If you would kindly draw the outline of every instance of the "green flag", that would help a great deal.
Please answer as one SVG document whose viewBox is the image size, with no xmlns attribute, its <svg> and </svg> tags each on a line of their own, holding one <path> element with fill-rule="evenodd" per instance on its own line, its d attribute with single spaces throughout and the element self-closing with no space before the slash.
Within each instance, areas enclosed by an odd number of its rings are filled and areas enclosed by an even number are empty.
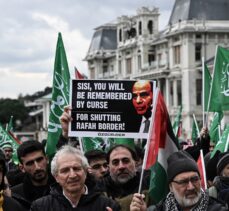
<svg viewBox="0 0 229 211">
<path fill-rule="evenodd" d="M 221 152 L 224 152 L 228 151 L 229 137 L 229 124 L 228 124 L 225 129 L 220 139 L 216 145 L 214 149 L 211 154 L 211 158 L 213 157 L 217 150 Z"/>
<path fill-rule="evenodd" d="M 213 119 L 210 126 L 209 133 L 210 137 L 212 142 L 216 144 L 219 140 L 220 139 L 219 134 L 218 127 L 220 124 L 221 119 L 222 121 L 223 116 L 223 112 L 215 112 Z"/>
<path fill-rule="evenodd" d="M 208 104 L 210 91 L 211 81 L 212 83 L 212 78 L 208 69 L 207 65 L 205 63 L 204 68 L 204 111 L 207 111 Z"/>
<path fill-rule="evenodd" d="M 82 142 L 84 153 L 89 151 L 92 150 L 100 150 L 102 151 L 104 140 L 101 138 L 97 137 L 93 138 L 95 137 L 83 137 L 82 140 Z"/>
<path fill-rule="evenodd" d="M 193 118 L 192 129 L 191 139 L 193 144 L 195 143 L 199 135 L 199 128 L 197 122 L 196 123 L 195 118 Z"/>
<path fill-rule="evenodd" d="M 0 148 L 4 145 L 9 143 L 12 146 L 13 150 L 13 154 L 12 158 L 14 163 L 17 164 L 18 164 L 17 151 L 18 146 L 20 145 L 7 131 L 3 129 L 2 125 L 0 123 Z"/>
<path fill-rule="evenodd" d="M 209 111 L 218 111 L 229 110 L 229 77 L 228 73 L 229 59 L 229 50 L 226 49 L 218 46 L 216 55 L 215 59 L 214 70 L 213 76 L 211 89 L 209 103 Z"/>
<path fill-rule="evenodd" d="M 174 133 L 176 136 L 177 137 L 178 137 L 178 133 L 181 119 L 182 110 L 182 106 L 179 106 L 179 109 L 176 117 L 173 124 L 173 129 Z"/>
<path fill-rule="evenodd" d="M 68 65 L 66 56 L 64 46 L 62 39 L 61 33 L 58 34 L 58 39 L 56 49 L 55 61 L 54 66 L 53 82 L 52 91 L 52 99 L 49 118 L 48 129 L 48 135 L 46 148 L 46 152 L 49 157 L 51 157 L 55 154 L 56 150 L 56 145 L 58 141 L 59 137 L 61 133 L 61 126 L 60 121 L 59 119 L 64 110 L 64 106 L 65 106 L 69 104 L 69 85 L 70 77 Z"/>
</svg>

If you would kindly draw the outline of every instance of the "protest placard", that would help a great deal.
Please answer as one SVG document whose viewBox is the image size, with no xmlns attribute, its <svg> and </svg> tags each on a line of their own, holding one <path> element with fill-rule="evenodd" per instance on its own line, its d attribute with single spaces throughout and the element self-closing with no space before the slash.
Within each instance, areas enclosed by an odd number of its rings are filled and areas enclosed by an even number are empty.
<svg viewBox="0 0 229 211">
<path fill-rule="evenodd" d="M 71 115 L 73 120 L 69 127 L 69 136 L 86 137 L 112 137 L 135 138 L 147 138 L 148 130 L 151 118 L 153 99 L 153 90 L 155 86 L 155 82 L 151 81 L 121 80 L 71 80 L 70 100 L 70 104 L 72 108 Z"/>
</svg>

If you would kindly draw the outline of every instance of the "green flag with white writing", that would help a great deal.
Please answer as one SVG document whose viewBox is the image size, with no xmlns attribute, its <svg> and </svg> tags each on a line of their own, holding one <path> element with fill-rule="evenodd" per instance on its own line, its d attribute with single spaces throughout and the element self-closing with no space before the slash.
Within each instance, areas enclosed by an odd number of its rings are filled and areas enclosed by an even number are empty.
<svg viewBox="0 0 229 211">
<path fill-rule="evenodd" d="M 221 121 L 223 117 L 223 112 L 215 112 L 214 115 L 213 119 L 210 126 L 209 133 L 210 137 L 212 142 L 216 144 L 219 140 L 220 136 L 219 138 L 219 133 L 218 126 L 219 126 Z"/>
<path fill-rule="evenodd" d="M 226 152 L 228 151 L 229 137 L 229 124 L 228 124 L 225 129 L 220 139 L 214 148 L 214 149 L 211 154 L 211 158 L 213 157 L 217 150 L 221 152 Z"/>
<path fill-rule="evenodd" d="M 103 147 L 104 141 L 102 138 L 98 137 L 83 137 L 82 140 L 83 149 L 84 153 L 92 150 L 99 150 L 103 151 Z"/>
<path fill-rule="evenodd" d="M 8 132 L 9 131 L 4 130 L 3 126 L 0 123 L 0 149 L 3 145 L 10 144 L 12 146 L 13 150 L 13 154 L 12 158 L 14 163 L 17 164 L 18 164 L 17 151 L 17 149 L 20 144 L 21 143 L 19 143 L 15 140 L 14 139 Z"/>
<path fill-rule="evenodd" d="M 58 141 L 59 137 L 61 133 L 61 126 L 60 121 L 59 119 L 62 114 L 64 110 L 64 106 L 68 105 L 69 103 L 69 85 L 70 77 L 68 65 L 65 51 L 64 46 L 62 39 L 61 33 L 58 34 L 58 39 L 56 49 L 53 78 L 52 95 L 52 99 L 49 118 L 48 129 L 48 135 L 46 148 L 46 152 L 49 157 L 51 157 L 55 154 L 56 150 L 56 145 Z"/>
<path fill-rule="evenodd" d="M 210 91 L 209 111 L 218 111 L 229 110 L 229 73 L 228 75 L 229 69 L 229 50 L 226 49 L 218 46 L 215 60 L 213 77 L 212 82 L 211 93 Z"/>
</svg>

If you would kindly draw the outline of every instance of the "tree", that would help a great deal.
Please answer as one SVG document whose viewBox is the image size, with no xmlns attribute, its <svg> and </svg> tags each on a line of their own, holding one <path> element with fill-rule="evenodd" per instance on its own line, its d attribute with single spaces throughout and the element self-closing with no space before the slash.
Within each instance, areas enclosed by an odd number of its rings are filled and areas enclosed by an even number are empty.
<svg viewBox="0 0 229 211">
<path fill-rule="evenodd" d="M 24 120 L 28 118 L 28 113 L 27 109 L 21 101 L 16 99 L 8 99 L 10 98 L 2 99 L 4 98 L 0 99 L 0 120 L 1 124 L 6 125 L 9 121 L 11 116 L 13 116 L 13 124 L 14 128 L 16 126 L 15 123 L 17 121 L 21 121 L 22 125 L 24 121 Z"/>
</svg>

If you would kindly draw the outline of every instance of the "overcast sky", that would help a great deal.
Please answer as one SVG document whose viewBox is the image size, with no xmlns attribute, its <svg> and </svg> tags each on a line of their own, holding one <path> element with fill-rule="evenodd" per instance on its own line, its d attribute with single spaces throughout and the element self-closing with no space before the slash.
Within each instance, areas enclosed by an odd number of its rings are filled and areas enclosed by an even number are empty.
<svg viewBox="0 0 229 211">
<path fill-rule="evenodd" d="M 159 8 L 160 15 L 159 20 L 159 27 L 161 31 L 167 24 L 175 0 L 6 0 L 0 0 L 0 6 L 1 10 L 0 17 L 0 98 L 17 98 L 19 94 L 32 94 L 45 88 L 52 85 L 52 79 L 56 44 L 58 32 L 61 32 L 64 43 L 71 75 L 73 76 L 74 65 L 82 72 L 88 75 L 86 62 L 82 61 L 86 54 L 89 47 L 92 36 L 96 27 L 115 20 L 122 15 L 126 15 L 131 16 L 136 14 L 137 8 L 144 6 L 152 7 L 154 6 Z"/>
</svg>

